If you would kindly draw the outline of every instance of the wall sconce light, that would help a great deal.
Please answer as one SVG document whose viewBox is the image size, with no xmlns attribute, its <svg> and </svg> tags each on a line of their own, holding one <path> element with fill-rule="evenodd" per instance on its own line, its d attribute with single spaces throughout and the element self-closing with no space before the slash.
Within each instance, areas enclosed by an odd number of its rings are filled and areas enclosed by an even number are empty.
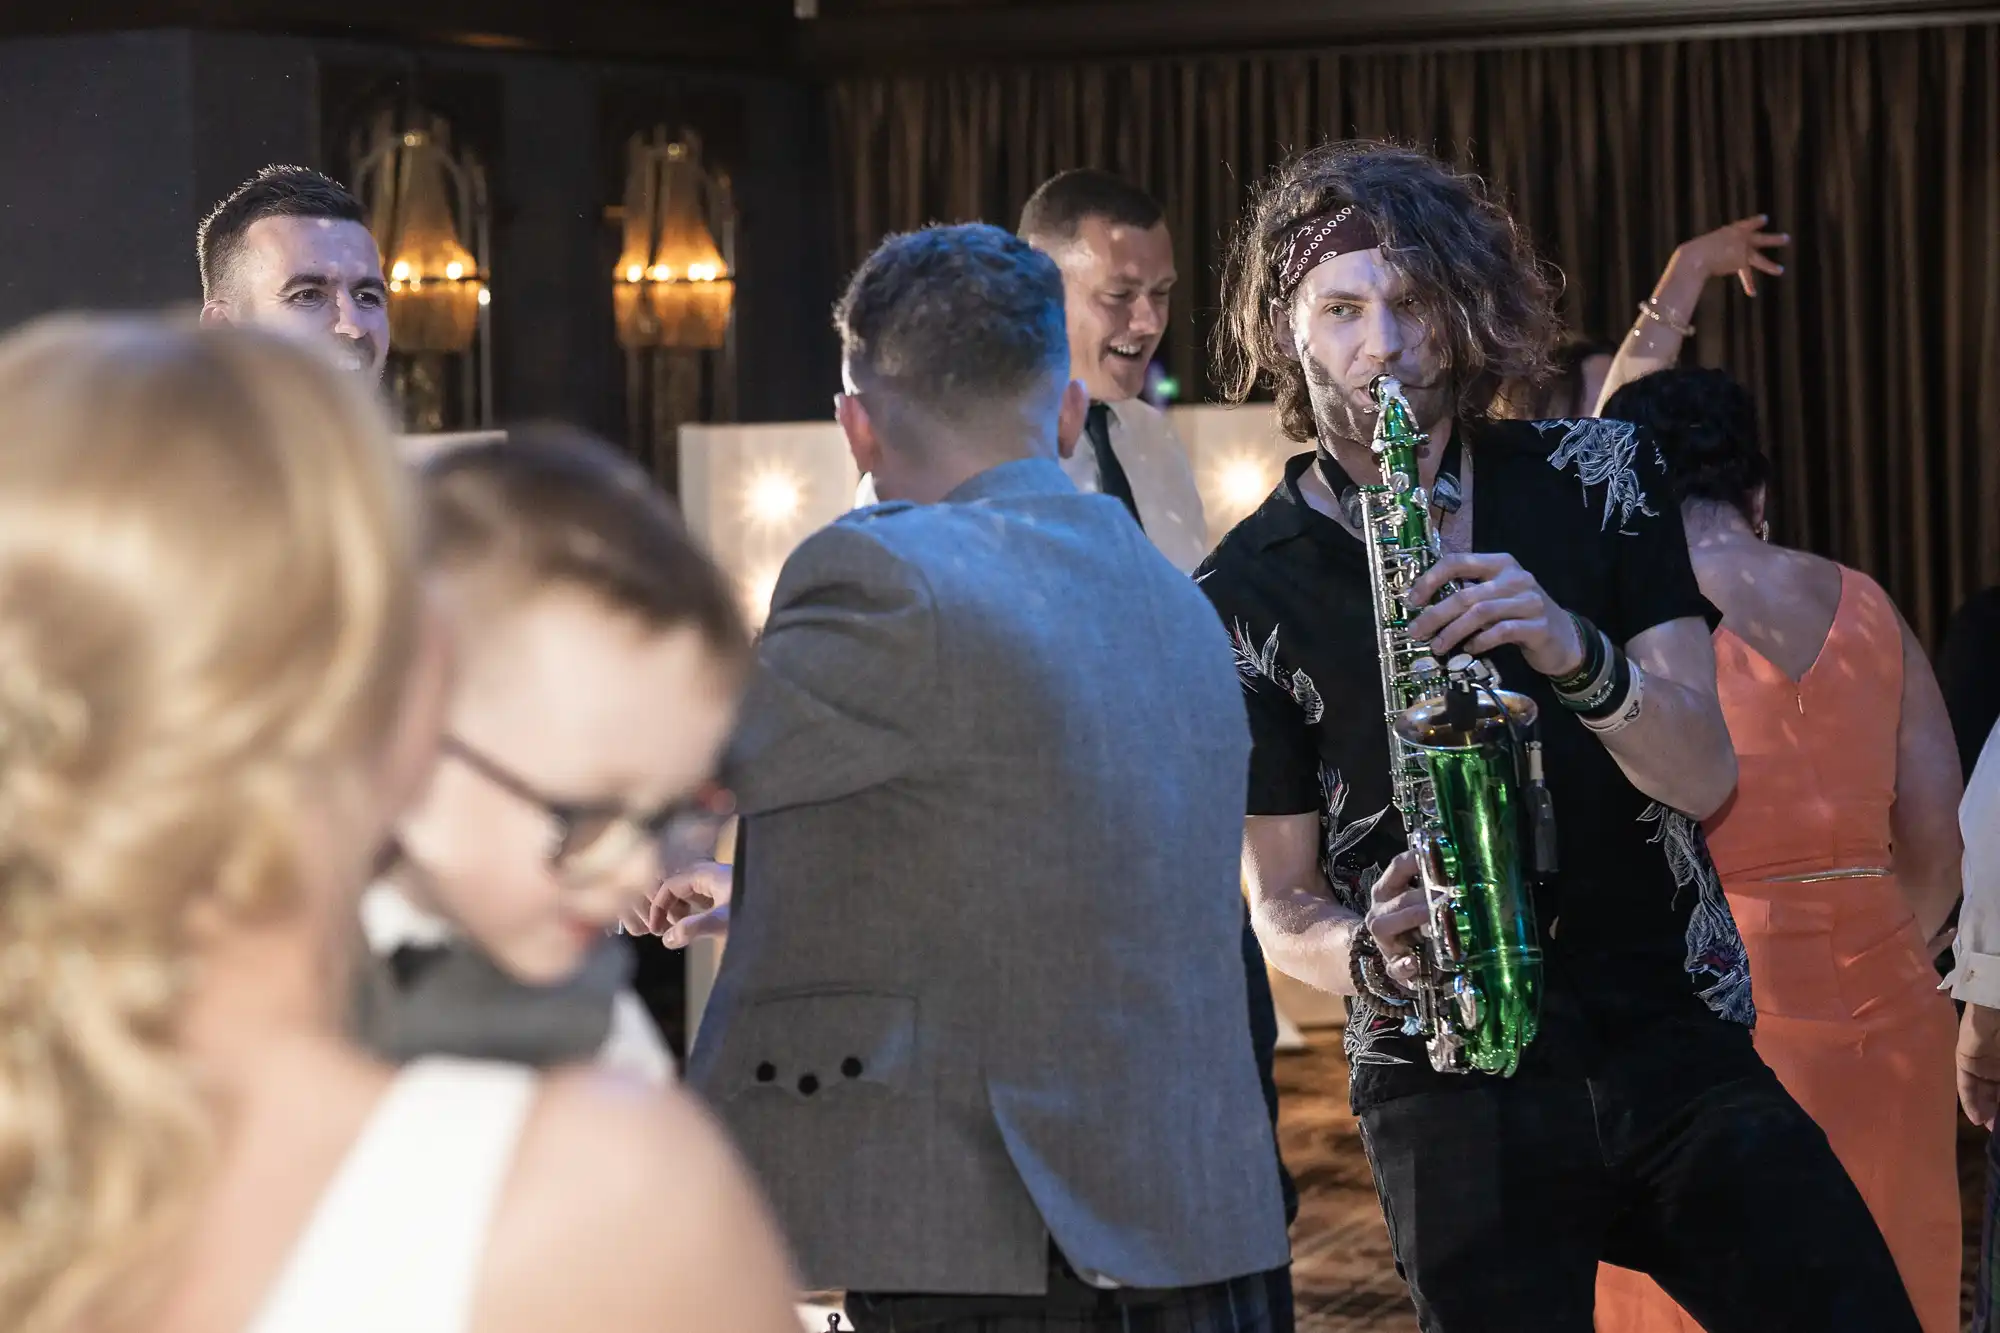
<svg viewBox="0 0 2000 1333">
<path fill-rule="evenodd" d="M 627 348 L 719 349 L 725 344 L 733 305 L 734 263 L 733 213 L 727 184 L 710 176 L 701 166 L 699 141 L 691 134 L 670 141 L 662 128 L 630 140 L 623 217 L 624 242 L 614 277 L 614 304 L 620 341 Z"/>
<path fill-rule="evenodd" d="M 486 336 L 489 303 L 490 212 L 483 170 L 474 158 L 451 151 L 449 126 L 440 118 L 418 112 L 399 119 L 394 111 L 380 112 L 358 157 L 354 178 L 383 258 L 390 289 L 391 350 L 401 360 L 390 384 L 402 405 L 406 428 L 419 431 L 488 427 L 492 422 L 490 344 Z M 460 399 L 454 412 L 446 402 L 447 359 L 460 361 Z"/>
<path fill-rule="evenodd" d="M 671 491 L 678 486 L 678 436 L 683 422 L 729 420 L 734 413 L 734 359 L 735 213 L 728 180 L 703 166 L 699 137 L 685 130 L 671 137 L 663 126 L 629 138 L 623 206 L 610 211 L 621 227 L 621 249 L 611 279 L 617 338 L 626 351 L 628 437 L 632 451 L 651 466 L 656 478 Z"/>
</svg>

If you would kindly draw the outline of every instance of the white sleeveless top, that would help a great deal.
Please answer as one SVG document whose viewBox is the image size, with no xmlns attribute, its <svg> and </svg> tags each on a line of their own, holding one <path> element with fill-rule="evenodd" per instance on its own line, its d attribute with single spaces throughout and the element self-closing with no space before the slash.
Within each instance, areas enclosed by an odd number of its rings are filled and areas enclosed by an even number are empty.
<svg viewBox="0 0 2000 1333">
<path fill-rule="evenodd" d="M 413 1061 L 397 1076 L 333 1177 L 248 1333 L 463 1333 L 467 1329 L 491 1218 L 516 1157 L 520 1136 L 535 1098 L 538 1076 L 526 1067 L 442 1058 Z"/>
</svg>

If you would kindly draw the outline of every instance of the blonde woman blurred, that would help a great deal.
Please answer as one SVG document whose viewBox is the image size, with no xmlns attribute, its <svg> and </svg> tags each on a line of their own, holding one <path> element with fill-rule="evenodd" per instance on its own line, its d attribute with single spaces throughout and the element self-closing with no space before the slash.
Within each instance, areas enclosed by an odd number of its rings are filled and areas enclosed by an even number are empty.
<svg viewBox="0 0 2000 1333">
<path fill-rule="evenodd" d="M 788 1273 L 765 1215 L 719 1135 L 685 1097 L 616 1086 L 586 1071 L 543 1078 L 516 1066 L 433 1059 L 395 1071 L 354 1050 L 340 1033 L 357 898 L 392 816 L 424 780 L 432 761 L 447 670 L 438 623 L 420 607 L 408 495 L 383 425 L 362 391 L 302 349 L 242 330 L 201 331 L 148 320 L 64 320 L 30 327 L 0 349 L 0 843 L 0 1281 L 0 1326 L 11 1333 L 380 1330 L 432 1333 L 701 1328 L 795 1331 Z"/>
</svg>

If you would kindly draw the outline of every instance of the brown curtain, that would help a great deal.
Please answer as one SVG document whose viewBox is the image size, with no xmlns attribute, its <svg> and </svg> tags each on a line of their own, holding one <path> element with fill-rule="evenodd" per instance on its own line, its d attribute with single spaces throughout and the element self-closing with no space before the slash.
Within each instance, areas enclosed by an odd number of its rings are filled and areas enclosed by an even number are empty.
<svg viewBox="0 0 2000 1333">
<path fill-rule="evenodd" d="M 1166 355 L 1191 399 L 1206 389 L 1203 344 L 1217 303 L 1220 248 L 1244 201 L 1244 188 L 1292 150 L 1332 136 L 1392 136 L 1420 143 L 1488 175 L 1568 278 L 1564 312 L 1577 332 L 1616 341 L 1678 240 L 1759 210 L 1795 237 L 1786 272 L 1753 301 L 1712 284 L 1688 355 L 1730 369 L 1758 393 L 1777 476 L 1772 499 L 1777 539 L 1831 555 L 1878 576 L 1928 642 L 1963 596 L 2000 578 L 2000 26 L 1981 24 L 1900 31 L 1514 49 L 1307 53 L 954 70 L 845 80 L 831 90 L 845 258 L 854 263 L 887 231 L 980 217 L 1010 227 L 1035 184 L 1064 167 L 1099 165 L 1136 178 L 1165 203 L 1184 284 Z"/>
</svg>

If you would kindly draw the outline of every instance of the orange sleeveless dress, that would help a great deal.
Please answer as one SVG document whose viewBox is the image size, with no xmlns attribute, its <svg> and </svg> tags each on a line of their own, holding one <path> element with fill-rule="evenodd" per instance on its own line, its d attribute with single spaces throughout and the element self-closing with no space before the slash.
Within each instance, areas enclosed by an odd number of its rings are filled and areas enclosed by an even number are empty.
<svg viewBox="0 0 2000 1333">
<path fill-rule="evenodd" d="M 1925 1333 L 1954 1333 L 1959 1327 L 1961 1236 L 1955 1157 L 1954 1017 L 1893 872 L 1890 833 L 1902 688 L 1902 645 L 1897 617 L 1885 593 L 1868 576 L 1843 568 L 1840 601 L 1828 638 L 1812 668 L 1796 683 L 1725 627 L 1714 636 L 1721 701 L 1739 759 L 1739 786 L 1729 802 L 1706 826 L 1707 839 L 1748 952 L 1757 1014 L 1756 1048 L 1784 1085 L 1823 1129 L 1887 1239 Z M 1606 1265 L 1599 1268 L 1597 1333 L 1698 1333 L 1700 1326 L 1642 1274 Z"/>
</svg>

